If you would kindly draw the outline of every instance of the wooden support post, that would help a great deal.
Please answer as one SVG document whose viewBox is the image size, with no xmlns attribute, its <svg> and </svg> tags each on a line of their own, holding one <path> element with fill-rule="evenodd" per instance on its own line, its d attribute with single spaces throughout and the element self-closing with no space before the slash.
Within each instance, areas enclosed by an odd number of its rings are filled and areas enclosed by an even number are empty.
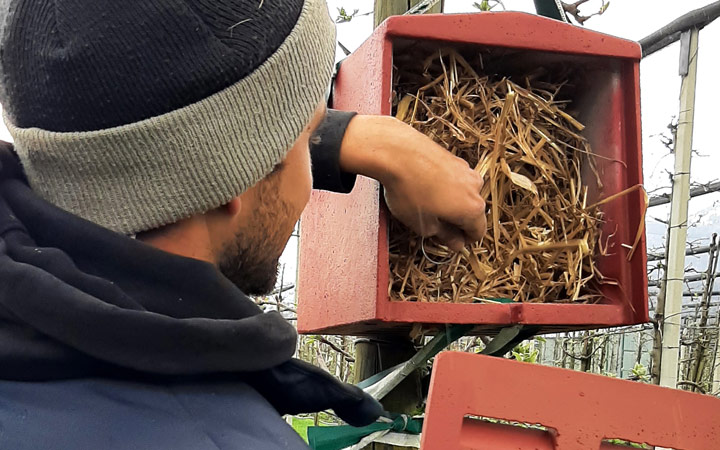
<svg viewBox="0 0 720 450">
<path fill-rule="evenodd" d="M 696 384 L 688 386 L 691 390 L 696 391 L 698 386 L 702 386 L 702 377 L 707 348 L 709 348 L 711 331 L 707 329 L 707 325 L 709 317 L 710 299 L 712 293 L 717 265 L 717 235 L 713 233 L 706 274 L 707 276 L 705 280 L 701 302 L 699 306 L 700 318 L 697 324 L 697 330 L 693 338 L 693 342 L 691 352 L 691 359 L 686 379 Z"/>
<path fill-rule="evenodd" d="M 662 325 L 665 314 L 665 307 L 667 276 L 667 250 L 662 258 L 664 262 L 663 275 L 660 285 L 660 289 L 657 295 L 657 304 L 655 310 L 655 315 L 653 323 L 653 348 L 651 352 L 651 360 L 650 367 L 651 383 L 660 385 L 660 368 L 661 364 L 663 335 Z M 669 228 L 666 234 L 666 247 L 669 242 Z"/>
<path fill-rule="evenodd" d="M 662 325 L 662 341 L 661 345 L 659 385 L 673 388 L 677 386 L 682 298 L 687 230 L 689 194 L 690 186 L 690 164 L 691 160 L 698 50 L 698 29 L 691 29 L 681 40 L 681 50 L 680 73 L 683 77 L 682 81 L 675 153 L 669 235 L 666 277 L 664 315 Z"/>
<path fill-rule="evenodd" d="M 409 360 L 416 352 L 415 347 L 408 338 L 389 338 L 385 337 L 381 339 L 358 339 L 355 344 L 355 353 L 356 359 L 354 371 L 355 375 L 355 384 L 382 371 Z M 409 376 L 380 401 L 387 411 L 399 413 L 414 413 L 422 404 L 421 380 L 420 373 L 416 372 Z"/>
<path fill-rule="evenodd" d="M 582 347 L 582 357 L 580 365 L 580 371 L 587 372 L 591 371 L 592 365 L 593 339 L 594 339 L 593 335 L 590 331 L 584 332 L 584 337 Z"/>
<path fill-rule="evenodd" d="M 400 338 L 387 340 L 389 339 L 358 339 L 355 343 L 355 363 L 354 368 L 355 384 L 395 365 L 408 360 L 414 355 L 415 349 L 409 339 Z M 396 388 L 383 398 L 381 402 L 386 410 L 399 413 L 412 413 L 419 407 L 422 401 L 420 373 L 416 372 L 400 383 Z M 405 448 L 379 443 L 374 443 L 367 446 L 362 450 L 402 450 Z"/>
<path fill-rule="evenodd" d="M 421 2 L 421 0 L 374 0 L 374 29 L 387 18 L 393 15 L 401 15 Z M 428 11 L 428 13 L 438 13 L 442 12 L 442 2 L 439 2 Z"/>
<path fill-rule="evenodd" d="M 355 356 L 354 375 L 356 383 L 411 358 L 415 352 L 414 344 L 409 337 L 396 337 L 378 336 L 370 339 L 361 339 L 355 342 Z M 391 392 L 380 401 L 387 410 L 398 413 L 412 413 L 423 403 L 420 374 L 416 372 L 407 378 Z M 422 0 L 374 0 L 374 27 L 376 27 L 389 16 L 403 14 Z M 394 447 L 383 444 L 373 444 L 374 450 L 390 450 Z M 442 12 L 442 2 L 440 2 L 428 12 Z"/>
<path fill-rule="evenodd" d="M 711 394 L 716 395 L 720 394 L 720 313 L 719 311 L 717 322 L 716 333 L 714 337 L 715 339 L 715 349 L 714 356 L 712 360 L 711 375 L 712 373 Z"/>
</svg>

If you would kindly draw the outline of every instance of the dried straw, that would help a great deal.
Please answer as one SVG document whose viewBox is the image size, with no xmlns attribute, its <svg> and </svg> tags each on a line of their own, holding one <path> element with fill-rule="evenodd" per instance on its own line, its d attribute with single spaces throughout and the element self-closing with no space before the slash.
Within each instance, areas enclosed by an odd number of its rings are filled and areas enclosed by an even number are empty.
<svg viewBox="0 0 720 450">
<path fill-rule="evenodd" d="M 422 239 L 398 222 L 392 221 L 390 227 L 391 298 L 395 300 L 446 302 L 496 301 L 502 299 L 526 302 L 593 302 L 600 298 L 599 285 L 602 279 L 594 258 L 603 252 L 599 228 L 603 217 L 596 205 L 588 205 L 588 187 L 580 175 L 585 164 L 602 187 L 589 143 L 580 133 L 585 127 L 566 111 L 568 101 L 556 99 L 566 80 L 550 83 L 530 75 L 522 78 L 522 86 L 508 79 L 480 76 L 460 54 L 452 50 L 442 50 L 424 61 L 422 71 L 399 72 L 397 116 L 465 160 L 484 176 L 485 184 L 481 193 L 488 203 L 488 230 L 484 239 L 457 253 L 431 239 Z"/>
</svg>

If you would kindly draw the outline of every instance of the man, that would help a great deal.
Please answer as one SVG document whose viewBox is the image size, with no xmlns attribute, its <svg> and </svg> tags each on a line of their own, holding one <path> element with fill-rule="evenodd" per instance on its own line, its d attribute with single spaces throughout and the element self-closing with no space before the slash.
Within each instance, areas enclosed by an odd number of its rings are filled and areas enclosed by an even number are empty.
<svg viewBox="0 0 720 450">
<path fill-rule="evenodd" d="M 351 425 L 369 424 L 382 412 L 379 404 L 352 386 L 335 381 L 330 375 L 293 358 L 297 333 L 278 313 L 263 314 L 245 294 L 264 294 L 274 287 L 278 258 L 311 193 L 311 152 L 315 187 L 349 192 L 356 173 L 374 177 L 384 184 L 387 201 L 394 214 L 425 236 L 434 236 L 456 249 L 481 236 L 485 228 L 480 179 L 467 165 L 396 119 L 327 111 L 322 103 L 333 65 L 334 29 L 323 0 L 129 0 L 10 0 L 2 13 L 0 64 L 4 117 L 15 143 L 0 145 L 0 449 L 256 449 L 305 448 L 305 444 L 282 420 L 279 414 L 317 411 L 330 408 Z"/>
</svg>

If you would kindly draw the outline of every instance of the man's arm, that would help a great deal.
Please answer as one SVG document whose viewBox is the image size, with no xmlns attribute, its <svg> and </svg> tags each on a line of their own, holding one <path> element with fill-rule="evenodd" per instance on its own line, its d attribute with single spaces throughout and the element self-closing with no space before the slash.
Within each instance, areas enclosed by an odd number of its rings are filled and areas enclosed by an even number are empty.
<svg viewBox="0 0 720 450">
<path fill-rule="evenodd" d="M 349 193 L 354 183 L 354 174 L 361 174 L 378 180 L 384 186 L 386 202 L 393 215 L 419 234 L 426 237 L 435 237 L 453 249 L 459 250 L 466 244 L 480 240 L 486 228 L 484 199 L 479 195 L 484 180 L 463 160 L 456 157 L 421 133 L 394 118 L 387 116 L 357 115 L 330 110 L 327 118 L 313 137 L 311 147 L 315 188 Z"/>
</svg>

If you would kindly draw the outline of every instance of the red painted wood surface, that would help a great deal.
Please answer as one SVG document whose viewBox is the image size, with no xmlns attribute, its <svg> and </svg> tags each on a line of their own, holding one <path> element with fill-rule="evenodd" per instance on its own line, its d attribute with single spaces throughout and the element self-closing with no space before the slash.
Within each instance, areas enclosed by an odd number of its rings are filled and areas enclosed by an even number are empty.
<svg viewBox="0 0 720 450">
<path fill-rule="evenodd" d="M 304 299 L 299 305 L 298 329 L 307 332 L 325 327 L 330 324 L 337 326 L 351 326 L 357 322 L 374 320 L 377 315 L 376 301 L 382 276 L 380 267 L 387 264 L 387 239 L 379 230 L 386 228 L 383 208 L 380 204 L 380 186 L 376 181 L 359 176 L 351 194 L 344 194 L 314 191 L 300 222 L 299 265 L 296 297 Z M 389 52 L 389 44 L 382 35 L 374 34 L 351 57 L 344 61 L 335 83 L 334 108 L 355 111 L 362 114 L 390 114 L 390 82 L 386 75 L 391 72 L 391 60 L 382 57 Z M 360 61 L 366 61 L 360 74 L 343 68 L 357 67 Z"/>
<path fill-rule="evenodd" d="M 421 450 L 489 449 L 583 450 L 628 449 L 602 441 L 608 438 L 684 450 L 711 450 L 720 448 L 720 398 L 591 374 L 492 357 L 458 352 L 444 352 L 437 357 L 434 365 L 421 443 Z M 507 421 L 542 425 L 548 431 L 477 420 L 477 416 Z"/>
<path fill-rule="evenodd" d="M 301 221 L 298 282 L 298 330 L 304 333 L 375 334 L 381 331 L 405 333 L 414 323 L 435 324 L 459 323 L 479 324 L 478 332 L 491 333 L 500 327 L 518 323 L 542 325 L 544 332 L 642 323 L 648 321 L 646 259 L 644 235 L 631 262 L 626 259 L 628 250 L 619 244 L 633 244 L 644 203 L 638 191 L 603 206 L 605 235 L 614 234 L 611 255 L 597 259 L 603 275 L 618 281 L 619 285 L 605 287 L 603 301 L 596 305 L 546 304 L 451 304 L 391 302 L 388 295 L 389 273 L 387 225 L 387 212 L 382 201 L 380 188 L 375 181 L 360 177 L 354 191 L 347 195 L 315 191 Z M 590 202 L 642 182 L 639 82 L 640 46 L 636 43 L 533 15 L 505 12 L 451 15 L 395 16 L 385 21 L 362 46 L 341 64 L 334 90 L 334 108 L 369 114 L 390 114 L 392 107 L 392 74 L 393 52 L 400 52 L 409 45 L 445 46 L 454 45 L 467 49 L 469 44 L 490 52 L 511 52 L 513 61 L 533 67 L 551 62 L 577 66 L 578 78 L 573 80 L 581 94 L 572 104 L 587 127 L 584 133 L 597 153 L 607 158 L 597 160 L 603 174 L 604 190 L 600 194 L 589 173 L 585 178 L 590 188 Z"/>
</svg>

